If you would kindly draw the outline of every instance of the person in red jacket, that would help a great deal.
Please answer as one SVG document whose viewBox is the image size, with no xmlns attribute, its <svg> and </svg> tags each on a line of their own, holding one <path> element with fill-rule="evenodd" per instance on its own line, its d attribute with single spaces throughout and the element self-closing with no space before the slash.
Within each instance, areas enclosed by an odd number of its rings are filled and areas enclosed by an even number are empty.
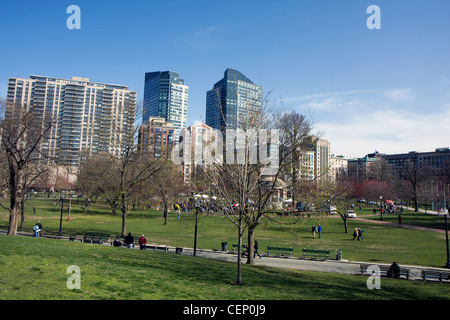
<svg viewBox="0 0 450 320">
<path fill-rule="evenodd" d="M 139 237 L 139 242 L 140 248 L 141 250 L 145 250 L 146 246 L 146 237 L 145 239 L 144 235 L 141 235 L 140 239 Z"/>
</svg>

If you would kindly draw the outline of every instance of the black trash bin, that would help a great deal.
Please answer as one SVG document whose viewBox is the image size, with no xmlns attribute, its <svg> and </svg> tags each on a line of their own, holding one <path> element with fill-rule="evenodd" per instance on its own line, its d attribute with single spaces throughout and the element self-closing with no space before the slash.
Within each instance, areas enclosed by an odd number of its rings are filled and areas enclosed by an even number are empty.
<svg viewBox="0 0 450 320">
<path fill-rule="evenodd" d="M 227 252 L 227 244 L 229 243 L 225 242 L 222 242 L 222 251 Z"/>
<path fill-rule="evenodd" d="M 183 249 L 182 247 L 176 247 L 176 254 L 181 254 L 182 253 Z"/>
</svg>

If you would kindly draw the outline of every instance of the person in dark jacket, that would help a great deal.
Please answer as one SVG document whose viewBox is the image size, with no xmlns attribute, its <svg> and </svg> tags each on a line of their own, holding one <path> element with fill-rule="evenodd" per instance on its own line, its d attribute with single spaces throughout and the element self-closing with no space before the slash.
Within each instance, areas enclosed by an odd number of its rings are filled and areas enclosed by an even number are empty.
<svg viewBox="0 0 450 320">
<path fill-rule="evenodd" d="M 255 239 L 254 250 L 254 259 L 257 254 L 260 258 L 261 260 L 261 256 L 258 251 L 259 247 L 258 248 L 258 243 Z"/>
<path fill-rule="evenodd" d="M 389 268 L 387 275 L 388 277 L 399 278 L 400 276 L 400 268 L 396 262 L 393 262 L 393 263 Z"/>
<path fill-rule="evenodd" d="M 131 234 L 130 232 L 125 238 L 124 240 L 124 244 L 125 244 L 127 248 L 131 248 L 133 246 L 134 238 Z"/>
</svg>

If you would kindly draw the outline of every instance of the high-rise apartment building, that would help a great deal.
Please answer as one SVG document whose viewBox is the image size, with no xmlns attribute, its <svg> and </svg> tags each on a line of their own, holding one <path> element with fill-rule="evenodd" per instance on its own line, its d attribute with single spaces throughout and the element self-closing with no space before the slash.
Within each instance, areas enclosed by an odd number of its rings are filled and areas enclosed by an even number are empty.
<svg viewBox="0 0 450 320">
<path fill-rule="evenodd" d="M 184 84 L 184 80 L 180 78 L 178 73 L 171 71 L 159 71 L 155 72 L 150 72 L 145 74 L 144 96 L 143 107 L 143 124 L 151 117 L 159 117 L 163 118 L 167 121 L 173 123 L 174 127 L 179 130 L 186 127 L 187 119 L 188 97 L 188 86 Z"/>
<path fill-rule="evenodd" d="M 205 123 L 212 128 L 220 130 L 241 128 L 241 124 L 245 123 L 248 118 L 253 114 L 261 112 L 262 102 L 262 91 L 261 87 L 255 84 L 239 71 L 227 68 L 224 74 L 224 78 L 217 82 L 211 90 L 207 91 L 206 102 L 206 119 Z"/>
<path fill-rule="evenodd" d="M 101 151 L 109 152 L 115 155 L 119 154 L 133 132 L 136 108 L 136 92 L 129 90 L 127 86 L 92 82 L 87 78 L 74 77 L 70 79 L 64 79 L 40 76 L 30 76 L 29 79 L 21 78 L 10 78 L 8 83 L 7 100 L 8 104 L 20 105 L 27 109 L 31 108 L 38 121 L 43 124 L 47 121 L 53 121 L 54 124 L 49 136 L 41 140 L 40 150 L 45 156 L 38 154 L 43 163 L 75 166 L 79 166 L 81 157 Z M 8 110 L 4 115 L 8 117 Z"/>
</svg>

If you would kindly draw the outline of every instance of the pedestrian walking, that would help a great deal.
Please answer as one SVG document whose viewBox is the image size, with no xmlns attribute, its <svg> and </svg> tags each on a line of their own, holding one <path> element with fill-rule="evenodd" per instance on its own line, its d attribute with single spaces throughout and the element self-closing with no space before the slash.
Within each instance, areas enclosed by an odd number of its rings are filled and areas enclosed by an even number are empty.
<svg viewBox="0 0 450 320">
<path fill-rule="evenodd" d="M 317 228 L 316 226 L 312 225 L 312 231 L 313 239 L 315 239 L 315 236 Z"/>
<path fill-rule="evenodd" d="M 35 216 L 36 212 L 36 206 L 33 206 L 33 213 Z"/>
<path fill-rule="evenodd" d="M 358 228 L 355 228 L 353 234 L 353 240 L 355 240 L 355 238 L 358 238 L 359 241 Z"/>
<path fill-rule="evenodd" d="M 142 236 L 141 234 L 141 237 L 139 239 L 140 250 L 145 250 L 146 248 L 146 239 L 143 234 Z"/>
<path fill-rule="evenodd" d="M 398 222 L 400 226 L 402 223 L 402 217 L 400 213 L 398 216 Z"/>
<path fill-rule="evenodd" d="M 257 255 L 260 257 L 261 260 L 261 256 L 258 251 L 259 246 L 258 248 L 258 243 L 255 239 L 254 250 L 254 259 L 256 254 Z"/>
<path fill-rule="evenodd" d="M 365 230 L 363 230 L 359 228 L 359 237 L 361 240 L 362 242 L 363 240 L 363 235 L 362 235 L 364 231 Z"/>
<path fill-rule="evenodd" d="M 41 221 L 37 221 L 39 222 L 37 224 L 39 228 L 39 232 L 41 233 L 43 228 Z"/>
<path fill-rule="evenodd" d="M 322 227 L 319 223 L 317 229 L 318 229 L 319 239 L 321 239 L 321 237 Z"/>
</svg>

